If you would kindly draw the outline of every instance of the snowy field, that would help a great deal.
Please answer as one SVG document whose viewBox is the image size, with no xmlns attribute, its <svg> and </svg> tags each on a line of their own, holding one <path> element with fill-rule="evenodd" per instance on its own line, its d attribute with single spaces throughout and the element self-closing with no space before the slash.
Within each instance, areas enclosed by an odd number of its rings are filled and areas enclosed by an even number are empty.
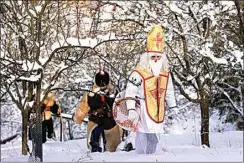
<svg viewBox="0 0 244 163">
<path fill-rule="evenodd" d="M 49 141 L 43 145 L 43 161 L 46 162 L 162 162 L 230 162 L 243 162 L 243 132 L 239 131 L 227 131 L 229 132 L 217 133 L 210 133 L 210 140 L 211 148 L 204 147 L 199 145 L 200 141 L 200 134 L 196 135 L 195 133 L 190 134 L 174 135 L 163 135 L 161 140 L 161 144 L 164 149 L 164 151 L 151 155 L 139 155 L 135 153 L 135 151 L 126 152 L 122 151 L 117 151 L 113 153 L 108 152 L 102 153 L 88 153 L 86 146 L 86 139 L 72 140 L 64 142 L 53 141 Z M 21 156 L 21 139 L 20 138 L 1 146 L 1 162 L 27 162 L 29 156 Z M 31 147 L 31 142 L 29 142 L 29 146 Z"/>
</svg>

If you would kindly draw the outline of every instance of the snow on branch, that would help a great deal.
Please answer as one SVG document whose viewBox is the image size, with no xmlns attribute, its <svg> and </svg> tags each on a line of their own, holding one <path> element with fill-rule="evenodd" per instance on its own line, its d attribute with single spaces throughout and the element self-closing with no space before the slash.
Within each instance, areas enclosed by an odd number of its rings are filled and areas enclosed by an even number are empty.
<svg viewBox="0 0 244 163">
<path fill-rule="evenodd" d="M 95 38 L 91 38 L 79 39 L 71 37 L 64 40 L 59 40 L 59 42 L 55 42 L 51 47 L 52 50 L 54 51 L 54 50 L 63 46 L 69 46 L 67 45 L 74 46 L 80 46 L 85 47 L 94 48 L 98 45 L 104 42 L 109 41 L 129 40 L 134 39 L 142 39 L 144 38 L 139 36 L 135 37 L 134 35 L 120 36 L 116 36 L 116 34 L 114 33 L 108 33 L 110 34 L 103 35 L 99 35 Z"/>
<path fill-rule="evenodd" d="M 40 65 L 36 62 L 31 62 L 27 60 L 25 61 L 23 61 L 27 63 L 22 65 L 22 69 L 25 71 L 36 70 L 42 69 L 42 66 Z"/>
<path fill-rule="evenodd" d="M 206 57 L 209 57 L 214 63 L 228 65 L 228 63 L 226 59 L 222 58 L 216 58 L 213 54 L 213 53 L 210 48 L 214 45 L 211 43 L 206 43 L 200 51 L 200 55 L 201 54 Z"/>
<path fill-rule="evenodd" d="M 242 111 L 243 107 L 240 107 L 238 108 L 233 101 L 229 95 L 225 90 L 224 92 L 224 89 L 218 86 L 217 87 L 228 99 L 235 110 L 243 117 L 243 109 Z M 242 101 L 241 102 L 242 104 Z"/>
<path fill-rule="evenodd" d="M 37 74 L 39 75 L 32 75 L 29 77 L 25 77 L 23 76 L 19 77 L 19 80 L 29 81 L 34 82 L 40 81 L 38 80 L 41 78 L 41 74 Z"/>
<path fill-rule="evenodd" d="M 238 49 L 234 50 L 228 50 L 230 49 L 226 47 L 226 44 L 225 46 L 225 50 L 227 51 L 234 56 L 237 60 L 237 63 L 238 61 L 241 65 L 243 70 L 244 68 L 244 63 L 242 58 L 244 55 L 244 54 L 243 50 L 239 49 L 241 50 Z M 232 44 L 234 43 L 229 43 Z M 231 42 L 230 40 L 229 42 Z"/>
<path fill-rule="evenodd" d="M 173 77 L 172 78 L 174 82 L 178 87 L 181 93 L 190 101 L 194 103 L 198 103 L 199 101 L 199 99 L 198 94 L 191 91 L 187 89 L 185 89 L 185 87 L 181 80 L 177 77 L 179 77 L 176 71 L 172 72 L 175 74 L 171 76 Z"/>
</svg>

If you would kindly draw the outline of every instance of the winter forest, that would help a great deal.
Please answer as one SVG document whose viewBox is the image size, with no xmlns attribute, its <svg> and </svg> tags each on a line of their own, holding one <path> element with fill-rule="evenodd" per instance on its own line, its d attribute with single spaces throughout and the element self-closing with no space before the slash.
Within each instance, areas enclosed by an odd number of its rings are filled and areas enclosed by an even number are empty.
<svg viewBox="0 0 244 163">
<path fill-rule="evenodd" d="M 30 1 L 2 0 L 0 4 L 0 28 L 1 32 L 0 55 L 1 88 L 0 95 L 1 119 L 1 161 L 14 162 L 27 162 L 30 154 L 32 143 L 28 138 L 28 113 L 31 107 L 40 110 L 40 104 L 50 91 L 57 97 L 63 114 L 72 115 L 84 93 L 90 88 L 94 81 L 94 76 L 101 67 L 109 73 L 113 84 L 118 92 L 124 91 L 129 77 L 139 60 L 140 55 L 145 51 L 147 32 L 152 25 L 162 25 L 165 35 L 165 44 L 164 51 L 170 63 L 172 80 L 174 85 L 177 107 L 177 113 L 169 110 L 165 114 L 164 137 L 164 143 L 167 150 L 164 154 L 152 156 L 137 156 L 134 151 L 126 152 L 122 151 L 99 153 L 86 153 L 86 122 L 79 125 L 69 119 L 53 116 L 55 133 L 55 138 L 42 145 L 43 161 L 65 161 L 69 162 L 86 161 L 148 161 L 152 162 L 163 161 L 243 161 L 244 99 L 244 2 L 240 0 L 224 1 L 213 0 L 191 1 L 184 0 L 180 1 L 144 0 L 131 1 L 113 0 L 68 0 L 56 1 L 34 0 Z M 173 118 L 174 122 L 166 120 Z"/>
</svg>

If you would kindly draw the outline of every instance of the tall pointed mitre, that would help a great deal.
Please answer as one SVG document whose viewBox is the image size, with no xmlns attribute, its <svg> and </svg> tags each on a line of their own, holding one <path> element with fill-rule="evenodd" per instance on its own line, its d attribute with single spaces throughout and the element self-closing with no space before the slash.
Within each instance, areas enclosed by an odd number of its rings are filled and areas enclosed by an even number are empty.
<svg viewBox="0 0 244 163">
<path fill-rule="evenodd" d="M 156 53 L 160 53 L 162 54 L 165 42 L 164 41 L 164 33 L 162 27 L 160 25 L 157 25 L 153 26 L 151 30 L 148 32 L 147 39 L 147 52 L 149 53 L 151 52 Z"/>
</svg>

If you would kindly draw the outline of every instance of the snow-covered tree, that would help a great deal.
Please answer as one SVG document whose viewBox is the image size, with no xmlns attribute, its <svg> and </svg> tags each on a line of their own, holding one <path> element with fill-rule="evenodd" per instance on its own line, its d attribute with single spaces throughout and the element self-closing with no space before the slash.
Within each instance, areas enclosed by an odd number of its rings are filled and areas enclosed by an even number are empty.
<svg viewBox="0 0 244 163">
<path fill-rule="evenodd" d="M 88 1 L 84 0 L 76 1 L 21 1 L 9 0 L 4 3 L 1 18 L 1 102 L 9 97 L 21 111 L 22 116 L 23 144 L 23 154 L 26 154 L 27 115 L 30 108 L 35 107 L 39 108 L 39 104 L 49 91 L 54 92 L 58 98 L 64 112 L 72 113 L 82 95 L 84 90 L 89 89 L 87 84 L 92 82 L 95 74 L 101 67 L 108 71 L 114 84 L 119 88 L 123 89 L 122 83 L 130 82 L 128 78 L 140 55 L 145 49 L 145 41 L 147 32 L 151 25 L 160 24 L 164 27 L 166 39 L 166 51 L 172 66 L 172 73 L 174 80 L 180 91 L 188 100 L 199 105 L 201 113 L 201 132 L 202 144 L 209 145 L 209 107 L 222 108 L 223 104 L 228 106 L 243 119 L 243 95 L 244 91 L 243 80 L 243 26 L 243 4 L 239 0 L 235 0 L 235 3 L 202 1 L 191 2 L 163 1 L 112 1 L 108 0 L 98 1 Z M 36 95 L 34 100 L 32 95 Z"/>
<path fill-rule="evenodd" d="M 219 17 L 217 25 L 220 30 L 214 34 L 215 38 L 215 52 L 220 51 L 227 59 L 229 63 L 228 65 L 219 69 L 220 75 L 219 79 L 216 83 L 216 93 L 217 98 L 215 98 L 215 107 L 218 107 L 219 103 L 223 113 L 228 112 L 229 118 L 227 119 L 234 119 L 238 123 L 239 129 L 243 128 L 243 100 L 244 102 L 243 95 L 244 91 L 243 84 L 244 81 L 243 76 L 244 72 L 243 59 L 243 29 L 243 18 L 244 17 L 240 16 L 241 12 L 241 5 L 236 0 L 234 4 L 234 2 L 225 3 L 227 2 L 222 2 L 222 9 L 221 7 L 222 13 L 217 17 Z M 243 11 L 243 5 L 242 8 Z"/>
<path fill-rule="evenodd" d="M 220 70 L 226 68 L 230 71 L 229 64 L 231 64 L 228 58 L 230 56 L 234 57 L 234 55 L 229 53 L 224 53 L 223 50 L 214 50 L 219 47 L 215 44 L 223 35 L 215 36 L 219 32 L 223 34 L 224 30 L 220 28 L 219 23 L 224 13 L 222 2 L 212 2 L 204 1 L 202 2 L 174 2 L 167 4 L 168 13 L 169 17 L 168 28 L 170 35 L 167 42 L 169 49 L 170 58 L 172 65 L 172 71 L 175 84 L 177 85 L 181 92 L 189 101 L 200 104 L 201 112 L 201 136 L 202 144 L 209 146 L 209 109 L 213 101 L 213 95 L 218 82 L 222 80 L 222 74 L 226 72 Z M 226 46 L 226 38 L 224 44 Z M 234 4 L 231 5 L 233 8 Z"/>
<path fill-rule="evenodd" d="M 89 57 L 91 62 L 93 57 L 104 58 L 99 51 L 99 45 L 111 41 L 126 41 L 135 40 L 137 37 L 118 35 L 113 32 L 99 31 L 90 23 L 93 19 L 89 13 L 90 9 L 89 6 L 85 8 L 79 7 L 80 3 L 73 3 L 49 1 L 8 1 L 3 4 L 7 12 L 2 13 L 1 26 L 1 33 L 2 37 L 1 48 L 1 74 L 5 80 L 1 80 L 1 85 L 3 85 L 3 89 L 1 89 L 1 99 L 9 95 L 12 100 L 21 111 L 22 117 L 22 137 L 23 141 L 22 152 L 25 156 L 27 153 L 27 127 L 28 113 L 33 106 L 37 113 L 37 118 L 41 123 L 40 104 L 50 90 L 58 90 L 57 88 L 63 81 L 62 74 L 70 76 L 76 73 L 77 69 L 72 70 L 72 74 L 67 74 L 71 68 L 83 63 L 81 66 L 81 70 L 94 70 L 97 68 L 94 64 L 90 67 L 86 64 L 90 60 L 83 61 Z M 79 77 L 87 76 L 89 81 L 92 75 L 85 72 L 87 71 L 79 71 Z M 88 24 L 81 26 L 80 22 L 84 22 L 86 20 Z M 89 33 L 96 33 L 95 38 Z M 96 21 L 95 26 L 102 23 Z M 97 6 L 94 11 L 97 12 Z M 104 23 L 105 28 L 107 23 Z"/>
</svg>

